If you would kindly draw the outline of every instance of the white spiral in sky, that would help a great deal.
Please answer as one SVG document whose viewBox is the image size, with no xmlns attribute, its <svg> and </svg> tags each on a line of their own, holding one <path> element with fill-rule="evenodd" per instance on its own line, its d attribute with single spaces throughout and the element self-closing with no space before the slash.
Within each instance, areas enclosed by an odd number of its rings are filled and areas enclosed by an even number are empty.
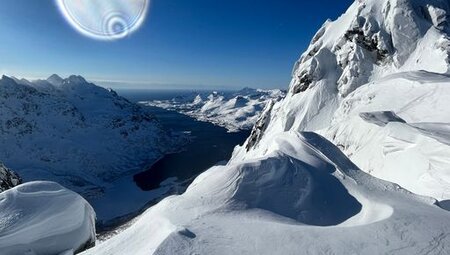
<svg viewBox="0 0 450 255">
<path fill-rule="evenodd" d="M 95 39 L 104 40 L 114 40 L 123 38 L 135 31 L 140 27 L 146 18 L 150 0 L 56 0 L 57 5 L 65 18 L 76 30 L 82 34 Z"/>
</svg>

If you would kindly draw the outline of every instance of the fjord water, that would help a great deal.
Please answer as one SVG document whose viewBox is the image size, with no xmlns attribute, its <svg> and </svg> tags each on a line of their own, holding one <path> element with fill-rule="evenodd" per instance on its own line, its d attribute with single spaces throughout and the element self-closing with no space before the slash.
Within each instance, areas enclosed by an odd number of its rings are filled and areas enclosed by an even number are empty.
<svg viewBox="0 0 450 255">
<path fill-rule="evenodd" d="M 226 161 L 230 158 L 234 147 L 239 144 L 242 144 L 249 135 L 249 131 L 242 131 L 235 133 L 228 133 L 226 129 L 221 127 L 216 126 L 210 123 L 198 121 L 188 116 L 172 111 L 168 111 L 160 108 L 147 106 L 167 130 L 172 130 L 176 132 L 186 132 L 190 133 L 192 141 L 188 144 L 179 152 L 167 155 L 145 171 L 134 176 L 134 180 L 139 187 L 144 190 L 150 190 L 158 188 L 163 181 L 176 177 L 176 182 L 181 184 L 185 187 L 198 175 L 210 167 L 220 162 Z M 161 91 L 135 90 L 120 90 L 119 94 L 134 102 L 154 100 L 159 100 L 170 99 L 191 92 L 176 90 L 171 91 L 165 90 Z M 177 193 L 184 191 L 181 189 L 172 191 Z"/>
</svg>

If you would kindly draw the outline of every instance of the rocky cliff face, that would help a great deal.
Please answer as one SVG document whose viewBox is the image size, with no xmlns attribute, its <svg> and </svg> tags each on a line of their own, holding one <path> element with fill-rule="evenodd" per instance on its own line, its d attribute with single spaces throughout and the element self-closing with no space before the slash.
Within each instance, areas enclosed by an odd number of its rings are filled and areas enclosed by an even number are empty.
<svg viewBox="0 0 450 255">
<path fill-rule="evenodd" d="M 21 184 L 22 181 L 20 177 L 14 172 L 7 168 L 1 163 L 0 164 L 0 192 L 2 192 L 9 189 Z"/>
</svg>

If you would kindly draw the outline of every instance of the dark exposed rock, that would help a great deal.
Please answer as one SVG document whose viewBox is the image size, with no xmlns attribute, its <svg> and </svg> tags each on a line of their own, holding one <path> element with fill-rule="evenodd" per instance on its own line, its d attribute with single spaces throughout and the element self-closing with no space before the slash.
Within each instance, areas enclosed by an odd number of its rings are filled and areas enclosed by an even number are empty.
<svg viewBox="0 0 450 255">
<path fill-rule="evenodd" d="M 271 115 L 272 109 L 274 105 L 274 101 L 270 101 L 261 115 L 257 122 L 253 128 L 245 146 L 247 151 L 250 151 L 260 140 L 268 126 L 271 118 Z"/>
<path fill-rule="evenodd" d="M 385 59 L 388 55 L 388 51 L 384 49 L 380 49 L 379 47 L 379 43 L 377 37 L 369 38 L 371 37 L 365 36 L 365 35 L 363 31 L 355 28 L 356 29 L 348 30 L 344 36 L 349 41 L 355 40 L 356 43 L 368 51 L 376 53 L 376 58 L 379 62 Z"/>
<path fill-rule="evenodd" d="M 309 74 L 305 73 L 304 75 L 300 77 L 299 83 L 295 86 L 293 87 L 292 92 L 294 94 L 298 94 L 298 93 L 306 91 L 312 83 L 313 81 L 313 79 Z"/>
<path fill-rule="evenodd" d="M 1 163 L 0 164 L 0 192 L 2 192 L 9 189 L 14 187 L 22 183 L 22 181 L 20 177 L 14 172 L 7 168 Z"/>
</svg>

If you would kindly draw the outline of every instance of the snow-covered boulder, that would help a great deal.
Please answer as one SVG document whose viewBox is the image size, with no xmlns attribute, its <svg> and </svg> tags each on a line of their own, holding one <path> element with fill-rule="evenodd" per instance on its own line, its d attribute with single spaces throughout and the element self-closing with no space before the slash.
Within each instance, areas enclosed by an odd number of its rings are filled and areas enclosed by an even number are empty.
<svg viewBox="0 0 450 255">
<path fill-rule="evenodd" d="M 210 122 L 216 125 L 227 128 L 229 132 L 236 132 L 240 130 L 250 130 L 257 121 L 264 108 L 271 102 L 278 102 L 285 96 L 285 92 L 281 90 L 266 90 L 247 88 L 234 92 L 229 92 L 195 93 L 191 93 L 183 96 L 179 96 L 170 100 L 157 100 L 140 103 L 144 104 L 159 107 L 169 110 L 174 110 L 202 121 Z"/>
<path fill-rule="evenodd" d="M 18 255 L 29 254 L 35 255 L 58 254 L 70 254 L 81 251 L 94 245 L 95 243 L 95 213 L 91 206 L 79 195 L 62 187 L 59 184 L 51 182 L 30 182 L 15 187 L 0 194 L 0 254 L 5 255 Z"/>
<path fill-rule="evenodd" d="M 21 178 L 14 172 L 9 169 L 6 167 L 1 163 L 0 164 L 0 192 L 2 192 L 18 185 L 22 182 Z"/>
</svg>

